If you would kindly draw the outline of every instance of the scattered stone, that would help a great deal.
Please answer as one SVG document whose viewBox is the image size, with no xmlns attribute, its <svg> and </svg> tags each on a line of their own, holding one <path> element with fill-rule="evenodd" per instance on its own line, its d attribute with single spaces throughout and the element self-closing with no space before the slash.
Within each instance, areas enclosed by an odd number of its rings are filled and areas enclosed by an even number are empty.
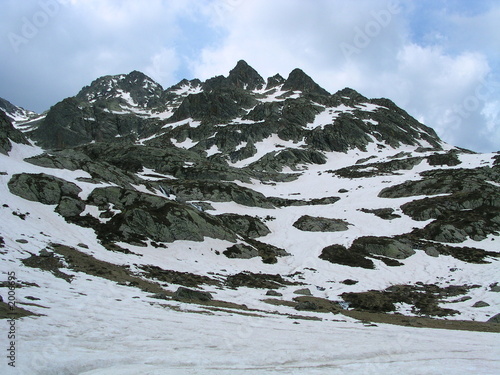
<svg viewBox="0 0 500 375">
<path fill-rule="evenodd" d="M 341 245 L 332 245 L 323 249 L 321 254 L 318 258 L 334 263 L 354 267 L 359 267 L 369 269 L 374 269 L 375 267 L 373 261 L 367 258 L 365 254 L 350 250 Z"/>
<path fill-rule="evenodd" d="M 497 284 L 499 283 L 494 283 L 490 285 L 490 291 L 495 292 L 500 292 L 500 285 Z"/>
<path fill-rule="evenodd" d="M 500 323 L 500 313 L 495 315 L 489 319 L 488 318 L 488 322 L 495 323 Z"/>
<path fill-rule="evenodd" d="M 295 307 L 296 310 L 313 311 L 319 310 L 317 304 L 311 301 L 300 301 Z"/>
<path fill-rule="evenodd" d="M 487 307 L 491 305 L 483 301 L 479 301 L 475 303 L 474 304 L 472 307 L 478 308 Z"/>
<path fill-rule="evenodd" d="M 341 282 L 341 283 L 347 285 L 354 285 L 358 283 L 358 281 L 356 280 L 350 279 L 346 279 Z"/>
<path fill-rule="evenodd" d="M 29 300 L 37 301 L 41 299 L 36 297 L 30 296 L 26 296 L 25 298 Z"/>
<path fill-rule="evenodd" d="M 55 254 L 54 253 L 49 251 L 46 249 L 42 249 L 41 251 L 40 249 L 39 256 L 42 257 L 51 257 Z"/>
<path fill-rule="evenodd" d="M 370 213 L 375 215 L 385 220 L 392 220 L 397 218 L 401 218 L 401 215 L 395 214 L 394 213 L 394 209 L 390 208 L 370 209 L 366 209 L 362 208 L 361 211 L 366 213 Z"/>
<path fill-rule="evenodd" d="M 299 289 L 293 292 L 295 294 L 307 296 L 312 296 L 312 294 L 309 288 L 302 288 L 304 289 Z"/>
<path fill-rule="evenodd" d="M 235 244 L 225 250 L 223 253 L 226 257 L 230 258 L 249 259 L 254 257 L 258 257 L 259 253 L 257 249 L 251 246 L 244 244 Z"/>
<path fill-rule="evenodd" d="M 207 276 L 194 274 L 193 273 L 176 271 L 170 270 L 165 270 L 157 266 L 151 265 L 145 265 L 141 267 L 145 272 L 146 277 L 155 279 L 162 282 L 166 282 L 172 284 L 182 285 L 186 287 L 197 287 L 202 284 L 209 285 L 220 285 L 220 282 Z"/>
<path fill-rule="evenodd" d="M 25 239 L 16 239 L 16 242 L 23 244 L 27 244 L 29 241 Z"/>
<path fill-rule="evenodd" d="M 267 296 L 272 296 L 279 297 L 283 296 L 283 294 L 278 292 L 274 290 L 268 290 L 266 293 Z"/>
<path fill-rule="evenodd" d="M 200 301 L 204 302 L 206 301 L 210 301 L 213 299 L 212 295 L 208 292 L 194 290 L 183 287 L 179 287 L 173 296 L 173 299 L 180 301 Z"/>
<path fill-rule="evenodd" d="M 323 232 L 327 232 L 348 231 L 350 223 L 340 219 L 335 219 L 320 217 L 313 217 L 308 215 L 304 215 L 299 218 L 293 225 L 294 227 L 303 231 Z"/>
<path fill-rule="evenodd" d="M 254 273 L 246 271 L 248 272 L 243 272 L 233 275 L 228 276 L 226 280 L 226 285 L 231 288 L 246 287 L 254 288 L 271 289 L 277 289 L 289 285 L 296 285 L 299 283 L 292 282 L 285 280 L 282 276 L 277 274 L 273 275 L 272 274 Z"/>
</svg>

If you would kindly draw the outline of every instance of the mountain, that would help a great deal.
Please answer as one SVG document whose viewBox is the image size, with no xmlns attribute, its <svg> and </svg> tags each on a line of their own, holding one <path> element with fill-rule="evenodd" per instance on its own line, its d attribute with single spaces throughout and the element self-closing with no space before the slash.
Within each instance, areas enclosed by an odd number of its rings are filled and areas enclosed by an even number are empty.
<svg viewBox="0 0 500 375">
<path fill-rule="evenodd" d="M 23 350 L 16 365 L 27 373 L 131 374 L 150 373 L 234 373 L 244 369 L 257 374 L 299 370 L 305 373 L 340 373 L 354 369 L 359 372 L 421 374 L 421 358 L 431 361 L 436 373 L 461 372 L 466 365 L 474 372 L 494 373 L 499 364 L 494 348 L 499 319 L 500 153 L 479 154 L 446 144 L 433 131 L 386 98 L 370 99 L 348 87 L 331 94 L 300 69 L 294 69 L 286 79 L 278 74 L 266 79 L 242 60 L 227 74 L 204 80 L 184 80 L 166 89 L 141 72 L 101 77 L 24 126 L 0 112 L 0 262 L 5 279 L 0 290 L 1 318 L 16 317 Z M 9 308 L 14 297 L 17 308 Z"/>
<path fill-rule="evenodd" d="M 34 112 L 15 105 L 6 100 L 7 99 L 0 98 L 0 110 L 4 112 L 10 119 L 12 121 L 17 123 L 20 122 L 26 122 L 33 119 L 39 115 Z"/>
</svg>

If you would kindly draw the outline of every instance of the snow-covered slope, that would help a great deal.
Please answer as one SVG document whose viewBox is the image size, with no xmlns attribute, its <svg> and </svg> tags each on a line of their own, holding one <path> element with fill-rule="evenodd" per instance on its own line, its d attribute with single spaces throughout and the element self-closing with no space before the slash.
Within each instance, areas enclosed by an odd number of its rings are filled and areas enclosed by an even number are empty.
<svg viewBox="0 0 500 375">
<path fill-rule="evenodd" d="M 498 373 L 500 366 L 497 346 L 500 297 L 498 258 L 499 154 L 477 154 L 446 145 L 429 129 L 384 99 L 369 100 L 347 89 L 330 97 L 299 71 L 271 87 L 244 63 L 239 63 L 227 80 L 184 81 L 162 93 L 140 73 L 95 80 L 107 90 L 96 90 L 96 83 L 80 92 L 90 102 L 117 100 L 120 106 L 143 108 L 151 128 L 135 139 L 97 141 L 50 152 L 37 146 L 13 143 L 9 152 L 0 156 L 0 270 L 4 281 L 0 291 L 3 318 L 15 317 L 15 369 L 5 360 L 0 366 L 15 374 L 327 374 L 362 373 L 387 374 Z M 60 113 L 46 115 L 49 120 L 77 110 L 83 103 L 72 99 L 61 104 Z M 172 114 L 166 119 L 152 119 L 151 113 L 160 107 Z M 16 306 L 25 310 L 9 310 L 9 285 Z M 146 94 L 129 87 L 138 78 Z M 88 117 L 96 108 L 92 102 L 83 110 Z M 12 345 L 2 334 L 2 348 Z M 156 99 L 158 107 L 147 106 Z M 97 113 L 94 120 L 105 122 Z"/>
</svg>

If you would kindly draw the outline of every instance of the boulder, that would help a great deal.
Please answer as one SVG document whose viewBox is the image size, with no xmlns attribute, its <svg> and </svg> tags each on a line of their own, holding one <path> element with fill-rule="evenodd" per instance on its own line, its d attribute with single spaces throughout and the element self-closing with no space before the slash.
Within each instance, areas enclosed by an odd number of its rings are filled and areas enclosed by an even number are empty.
<svg viewBox="0 0 500 375">
<path fill-rule="evenodd" d="M 13 175 L 8 184 L 10 192 L 25 199 L 38 202 L 49 205 L 58 205 L 61 201 L 62 197 L 69 197 L 78 200 L 78 195 L 82 190 L 75 184 L 54 176 L 48 175 L 43 173 L 39 174 L 33 174 L 23 173 Z"/>
<path fill-rule="evenodd" d="M 223 253 L 226 257 L 231 258 L 248 259 L 259 256 L 259 253 L 257 249 L 251 246 L 244 244 L 235 244 L 225 250 Z"/>
<path fill-rule="evenodd" d="M 340 219 L 335 219 L 320 217 L 314 217 L 307 215 L 302 215 L 293 225 L 294 227 L 303 231 L 323 232 L 327 232 L 348 231 L 350 223 Z"/>
<path fill-rule="evenodd" d="M 500 323 L 500 313 L 499 313 L 488 319 L 488 322 L 493 323 Z"/>
<path fill-rule="evenodd" d="M 309 288 L 304 288 L 296 290 L 293 293 L 295 294 L 307 296 L 312 296 L 312 294 Z"/>
<path fill-rule="evenodd" d="M 179 287 L 173 295 L 173 299 L 180 301 L 193 302 L 207 302 L 213 299 L 211 293 L 202 291 L 199 291 L 183 287 Z"/>
<path fill-rule="evenodd" d="M 375 267 L 373 261 L 367 258 L 366 254 L 346 249 L 343 245 L 332 245 L 323 249 L 319 257 L 321 259 L 328 261 L 332 263 L 344 265 L 354 267 L 359 267 L 369 269 L 374 269 Z"/>
<path fill-rule="evenodd" d="M 217 216 L 224 224 L 227 227 L 233 231 L 245 237 L 254 238 L 264 236 L 271 232 L 267 226 L 257 217 L 253 217 L 248 215 L 228 214 L 222 214 Z"/>
<path fill-rule="evenodd" d="M 387 237 L 381 237 L 367 236 L 358 238 L 354 241 L 351 247 L 351 251 L 357 251 L 357 252 L 383 256 L 398 259 L 403 259 L 407 258 L 415 253 L 412 245 L 410 241 L 403 240 Z"/>
</svg>

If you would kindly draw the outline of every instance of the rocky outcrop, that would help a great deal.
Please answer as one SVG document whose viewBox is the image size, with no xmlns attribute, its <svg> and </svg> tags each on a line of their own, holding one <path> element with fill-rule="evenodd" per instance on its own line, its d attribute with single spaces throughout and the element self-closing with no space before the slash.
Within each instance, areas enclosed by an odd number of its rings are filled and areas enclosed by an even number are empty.
<svg viewBox="0 0 500 375">
<path fill-rule="evenodd" d="M 321 259 L 334 263 L 354 267 L 358 267 L 370 269 L 374 269 L 375 265 L 372 259 L 380 260 L 389 266 L 396 266 L 403 265 L 395 259 L 404 259 L 409 257 L 415 253 L 414 244 L 411 240 L 404 238 L 378 237 L 372 236 L 366 236 L 355 239 L 349 249 L 341 245 L 332 245 L 323 249 L 319 257 Z"/>
<path fill-rule="evenodd" d="M 237 64 L 229 73 L 227 80 L 233 85 L 241 89 L 252 90 L 260 89 L 264 86 L 265 82 L 263 78 L 259 75 L 257 71 L 247 64 L 244 60 L 240 60 Z"/>
<path fill-rule="evenodd" d="M 289 75 L 287 79 L 282 86 L 282 90 L 287 91 L 287 90 L 296 91 L 302 91 L 302 92 L 328 96 L 330 93 L 321 87 L 313 81 L 313 79 L 306 74 L 300 69 L 296 68 Z"/>
<path fill-rule="evenodd" d="M 322 232 L 328 232 L 347 231 L 350 224 L 344 220 L 340 219 L 335 219 L 320 217 L 314 217 L 307 215 L 302 216 L 296 221 L 293 224 L 294 227 L 303 231 Z"/>
<path fill-rule="evenodd" d="M 25 144 L 30 144 L 24 135 L 18 130 L 14 128 L 8 116 L 0 109 L 0 153 L 7 155 L 11 151 L 12 147 L 11 141 L 16 143 Z"/>
<path fill-rule="evenodd" d="M 410 170 L 422 162 L 424 159 L 420 157 L 412 157 L 408 158 L 393 160 L 386 162 L 374 163 L 370 163 L 359 165 L 355 165 L 328 172 L 343 178 L 361 178 L 388 175 L 393 175 L 398 173 L 398 171 L 405 170 Z"/>
<path fill-rule="evenodd" d="M 415 253 L 412 243 L 408 240 L 385 237 L 366 236 L 357 238 L 353 243 L 350 250 L 355 252 L 382 256 L 397 259 L 404 259 L 409 257 Z"/>
<path fill-rule="evenodd" d="M 268 264 L 272 264 L 277 263 L 277 258 L 280 257 L 290 255 L 285 250 L 272 245 L 249 238 L 245 238 L 246 243 L 242 243 L 236 244 L 226 249 L 223 254 L 229 258 L 250 259 L 259 256 L 262 258 L 262 262 Z"/>
<path fill-rule="evenodd" d="M 355 251 L 352 251 L 341 245 L 332 245 L 323 249 L 321 254 L 320 254 L 319 258 L 333 263 L 353 267 L 359 267 L 369 269 L 374 269 L 375 266 L 372 260 L 367 258 L 367 254 L 360 253 Z"/>
<path fill-rule="evenodd" d="M 13 175 L 8 184 L 10 192 L 23 198 L 28 200 L 42 203 L 48 205 L 56 205 L 60 203 L 63 197 L 67 197 L 78 201 L 78 194 L 82 191 L 79 187 L 73 183 L 69 182 L 57 177 L 41 173 L 42 174 L 33 174 L 23 173 Z"/>
<path fill-rule="evenodd" d="M 213 298 L 209 292 L 199 291 L 183 287 L 179 287 L 173 295 L 173 299 L 183 302 L 207 302 L 212 300 Z"/>
<path fill-rule="evenodd" d="M 118 187 L 96 188 L 88 197 L 88 204 L 95 205 L 104 211 L 108 211 L 109 221 L 100 224 L 96 229 L 100 238 L 107 242 L 119 241 L 140 243 L 148 238 L 157 242 L 172 242 L 176 240 L 182 240 L 203 241 L 204 236 L 234 241 L 236 236 L 233 232 L 224 227 L 223 223 L 215 217 L 200 211 L 189 205 L 152 195 Z M 112 208 L 120 212 L 111 211 Z"/>
<path fill-rule="evenodd" d="M 388 312 L 396 310 L 395 303 L 404 303 L 410 306 L 414 314 L 430 316 L 437 316 L 441 317 L 458 314 L 456 310 L 440 307 L 439 303 L 443 302 L 446 298 L 453 297 L 465 294 L 475 286 L 463 285 L 452 285 L 442 288 L 432 284 L 424 284 L 420 282 L 415 285 L 394 285 L 382 291 L 372 290 L 366 292 L 354 293 L 344 293 L 340 296 L 348 303 L 350 308 L 374 312 Z"/>
<path fill-rule="evenodd" d="M 223 253 L 226 257 L 231 258 L 246 259 L 250 259 L 259 256 L 259 252 L 255 247 L 244 244 L 235 244 L 225 250 Z"/>
<path fill-rule="evenodd" d="M 271 232 L 267 226 L 257 217 L 253 217 L 248 215 L 228 214 L 222 214 L 217 216 L 224 224 L 228 228 L 240 235 L 244 237 L 253 238 L 264 236 Z"/>
<path fill-rule="evenodd" d="M 360 211 L 373 214 L 382 219 L 387 220 L 391 220 L 396 219 L 402 217 L 399 215 L 394 213 L 394 209 L 390 208 L 381 208 L 379 209 L 361 209 Z"/>
<path fill-rule="evenodd" d="M 403 212 L 416 220 L 423 221 L 431 219 L 436 219 L 422 229 L 417 229 L 412 232 L 415 236 L 431 240 L 448 243 L 459 243 L 464 241 L 468 238 L 478 241 L 483 240 L 490 234 L 497 234 L 500 230 L 500 188 L 494 184 L 500 182 L 500 172 L 498 167 L 482 167 L 474 169 L 461 169 L 439 170 L 422 173 L 423 179 L 415 181 L 408 181 L 402 184 L 383 189 L 379 194 L 380 197 L 393 198 L 413 196 L 447 194 L 447 195 L 414 200 L 401 206 Z"/>
<path fill-rule="evenodd" d="M 226 280 L 226 285 L 231 288 L 245 287 L 254 288 L 269 289 L 271 290 L 278 289 L 285 286 L 292 285 L 297 285 L 297 283 L 291 282 L 285 279 L 281 276 L 277 274 L 251 273 L 253 272 L 242 272 L 237 274 L 228 276 Z"/>
</svg>

